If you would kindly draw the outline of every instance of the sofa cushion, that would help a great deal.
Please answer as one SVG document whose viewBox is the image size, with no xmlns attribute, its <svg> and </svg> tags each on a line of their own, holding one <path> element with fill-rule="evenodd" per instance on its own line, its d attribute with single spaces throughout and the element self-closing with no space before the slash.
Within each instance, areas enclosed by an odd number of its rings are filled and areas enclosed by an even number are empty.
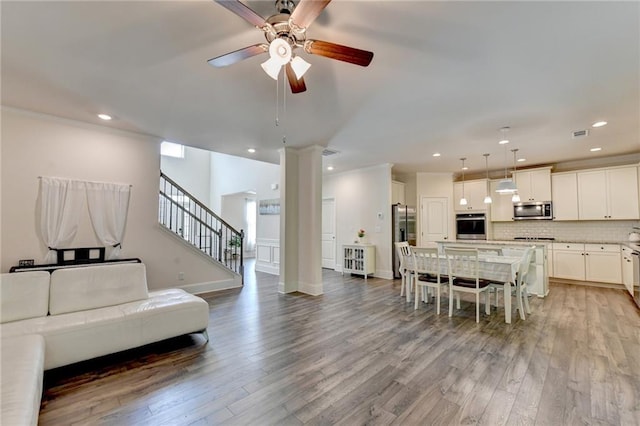
<svg viewBox="0 0 640 426">
<path fill-rule="evenodd" d="M 207 302 L 180 289 L 165 289 L 149 293 L 149 298 L 119 305 L 19 321 L 0 325 L 0 334 L 5 337 L 29 334 L 42 334 L 46 342 L 45 370 L 101 356 L 188 333 L 203 331 L 207 328 L 209 316 L 209 306 Z"/>
<path fill-rule="evenodd" d="M 1 391 L 0 402 L 0 425 L 37 425 L 43 386 L 43 370 L 45 354 L 45 345 L 43 337 L 39 335 L 27 335 L 10 338 L 4 338 L 0 340 L 1 365 L 0 386 Z"/>
<path fill-rule="evenodd" d="M 32 271 L 28 272 L 6 273 L 0 275 L 0 323 L 45 316 L 47 315 L 49 304 L 49 290 L 50 274 L 45 271 Z"/>
<path fill-rule="evenodd" d="M 52 273 L 51 278 L 49 309 L 50 314 L 54 315 L 117 305 L 129 302 L 146 299 L 148 294 L 145 265 L 141 263 L 133 264 L 117 264 L 83 267 L 57 270 Z"/>
</svg>

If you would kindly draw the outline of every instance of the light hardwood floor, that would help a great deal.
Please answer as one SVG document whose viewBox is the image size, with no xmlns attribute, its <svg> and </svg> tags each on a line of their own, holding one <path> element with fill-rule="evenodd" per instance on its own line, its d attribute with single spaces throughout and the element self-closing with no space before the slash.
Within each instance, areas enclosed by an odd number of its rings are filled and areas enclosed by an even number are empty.
<svg viewBox="0 0 640 426">
<path fill-rule="evenodd" d="M 244 288 L 210 294 L 206 298 L 211 307 L 208 345 L 200 335 L 187 336 L 47 372 L 40 416 L 40 425 L 188 425 L 235 424 L 240 425 L 359 424 L 544 425 L 640 425 L 640 316 L 630 297 L 621 290 L 554 284 L 547 299 L 531 298 L 533 313 L 523 322 L 514 311 L 513 324 L 506 325 L 502 308 L 476 322 L 474 304 L 463 298 L 462 310 L 449 319 L 445 310 L 437 317 L 433 303 L 416 310 L 399 295 L 399 280 L 363 279 L 324 270 L 324 296 L 277 295 L 277 276 L 248 273 Z"/>
</svg>

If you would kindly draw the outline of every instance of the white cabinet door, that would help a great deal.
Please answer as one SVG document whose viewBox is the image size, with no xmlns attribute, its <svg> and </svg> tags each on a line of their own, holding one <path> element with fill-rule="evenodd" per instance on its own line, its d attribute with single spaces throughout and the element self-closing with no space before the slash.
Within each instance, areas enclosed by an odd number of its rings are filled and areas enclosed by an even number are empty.
<svg viewBox="0 0 640 426">
<path fill-rule="evenodd" d="M 551 178 L 550 169 L 541 169 L 539 170 L 535 170 L 516 172 L 515 176 L 518 189 L 518 193 L 522 201 L 551 201 Z"/>
<path fill-rule="evenodd" d="M 580 220 L 606 220 L 608 215 L 607 202 L 607 196 L 606 173 L 604 170 L 577 172 L 578 186 L 578 194 L 579 216 Z"/>
<path fill-rule="evenodd" d="M 609 218 L 614 219 L 636 219 L 640 218 L 639 205 L 638 207 L 637 167 L 626 167 L 624 168 L 618 168 L 607 170 L 607 174 Z"/>
<path fill-rule="evenodd" d="M 585 277 L 587 281 L 591 281 L 609 283 L 621 283 L 621 257 L 619 252 L 609 252 L 605 251 L 601 252 L 593 251 L 586 251 L 585 256 Z"/>
<path fill-rule="evenodd" d="M 392 204 L 400 204 L 405 205 L 405 184 L 402 182 L 392 181 Z"/>
<path fill-rule="evenodd" d="M 568 279 L 585 281 L 585 275 L 584 244 L 568 244 L 564 245 L 558 244 L 553 244 L 553 259 L 554 277 Z"/>
<path fill-rule="evenodd" d="M 638 206 L 638 179 L 636 167 L 623 167 L 581 172 L 577 173 L 578 185 L 579 218 L 583 220 L 636 219 L 640 218 L 640 212 Z"/>
<path fill-rule="evenodd" d="M 622 257 L 621 261 L 622 263 L 621 267 L 622 271 L 622 282 L 625 286 L 629 293 L 633 295 L 633 268 L 632 250 L 626 247 L 622 247 Z"/>
<path fill-rule="evenodd" d="M 494 180 L 490 182 L 490 194 L 492 198 L 491 211 L 491 222 L 509 221 L 513 221 L 513 203 L 511 200 L 511 194 L 500 194 L 495 192 L 495 191 L 500 180 Z"/>
<path fill-rule="evenodd" d="M 563 173 L 561 174 L 554 174 L 551 176 L 552 184 L 552 192 L 553 212 L 554 220 L 578 220 L 578 200 L 577 177 L 577 173 Z"/>
<path fill-rule="evenodd" d="M 484 203 L 484 199 L 488 192 L 487 180 L 482 180 L 464 181 L 464 196 L 468 201 L 467 205 L 460 205 L 460 200 L 463 195 L 463 182 L 458 182 L 454 183 L 454 202 L 455 210 L 459 212 L 464 211 L 472 211 L 485 210 L 489 207 Z"/>
</svg>

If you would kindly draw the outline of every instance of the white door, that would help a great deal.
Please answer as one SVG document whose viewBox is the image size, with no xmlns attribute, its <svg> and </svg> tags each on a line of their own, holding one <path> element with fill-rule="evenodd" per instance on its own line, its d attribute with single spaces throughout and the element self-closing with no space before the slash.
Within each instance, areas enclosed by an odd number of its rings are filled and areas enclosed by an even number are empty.
<svg viewBox="0 0 640 426">
<path fill-rule="evenodd" d="M 449 222 L 448 203 L 448 198 L 422 197 L 421 202 L 420 222 L 421 226 L 421 237 L 420 244 L 423 245 L 427 242 L 442 241 L 448 239 L 449 232 L 448 229 Z"/>
<path fill-rule="evenodd" d="M 322 206 L 322 267 L 324 268 L 335 269 L 336 265 L 336 261 L 335 257 L 336 253 L 335 234 L 335 199 L 323 199 Z"/>
</svg>

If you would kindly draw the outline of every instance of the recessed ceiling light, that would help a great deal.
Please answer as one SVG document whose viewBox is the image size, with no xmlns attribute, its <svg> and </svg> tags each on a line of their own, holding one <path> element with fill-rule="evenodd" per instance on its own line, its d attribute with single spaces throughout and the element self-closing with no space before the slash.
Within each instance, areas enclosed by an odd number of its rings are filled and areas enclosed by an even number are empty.
<svg viewBox="0 0 640 426">
<path fill-rule="evenodd" d="M 327 170 L 330 171 L 334 170 L 334 167 L 333 166 L 329 166 L 328 165 Z"/>
<path fill-rule="evenodd" d="M 253 148 L 250 148 L 246 150 L 250 153 L 254 153 L 257 151 Z"/>
<path fill-rule="evenodd" d="M 525 162 L 526 160 L 526 158 L 520 158 L 516 160 L 519 162 Z"/>
<path fill-rule="evenodd" d="M 436 157 L 440 157 L 441 155 L 442 154 L 435 152 L 437 153 L 435 153 L 431 156 Z"/>
<path fill-rule="evenodd" d="M 599 121 L 592 124 L 592 127 L 596 128 L 605 126 L 608 123 L 605 121 Z"/>
<path fill-rule="evenodd" d="M 600 147 L 594 147 L 596 148 L 591 148 L 590 151 L 593 152 L 597 152 L 602 150 L 602 148 Z"/>
<path fill-rule="evenodd" d="M 505 139 L 501 140 L 498 143 L 501 145 L 508 144 L 509 142 L 509 140 Z"/>
<path fill-rule="evenodd" d="M 468 170 L 468 168 L 469 167 L 466 166 L 462 167 L 462 170 Z"/>
<path fill-rule="evenodd" d="M 111 120 L 112 118 L 111 116 L 107 114 L 101 114 L 103 113 L 96 115 L 101 119 L 107 121 Z"/>
</svg>

